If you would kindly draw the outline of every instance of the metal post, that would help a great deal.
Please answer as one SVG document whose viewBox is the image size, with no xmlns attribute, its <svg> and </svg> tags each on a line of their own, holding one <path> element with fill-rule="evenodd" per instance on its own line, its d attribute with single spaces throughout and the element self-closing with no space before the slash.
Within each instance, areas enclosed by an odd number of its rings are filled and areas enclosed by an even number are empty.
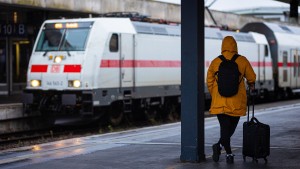
<svg viewBox="0 0 300 169">
<path fill-rule="evenodd" d="M 299 0 L 290 0 L 290 22 L 294 23 L 298 23 L 298 10 Z"/>
<path fill-rule="evenodd" d="M 181 3 L 181 19 L 182 23 L 181 44 L 181 89 L 181 129 L 181 161 L 194 162 L 205 161 L 204 146 L 204 1 L 200 0 L 188 0 L 190 1 L 183 0 Z"/>
</svg>

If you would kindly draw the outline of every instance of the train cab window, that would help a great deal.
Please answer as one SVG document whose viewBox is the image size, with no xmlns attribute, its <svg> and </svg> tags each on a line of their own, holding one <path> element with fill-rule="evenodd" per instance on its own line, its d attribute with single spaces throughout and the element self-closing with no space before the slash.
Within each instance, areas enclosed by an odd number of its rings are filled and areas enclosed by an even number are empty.
<svg viewBox="0 0 300 169">
<path fill-rule="evenodd" d="M 38 44 L 37 50 L 39 51 L 46 50 L 51 50 L 55 51 L 59 50 L 59 46 L 61 42 L 61 40 L 63 36 L 63 30 L 58 30 L 50 29 L 52 30 L 48 29 L 43 31 L 39 39 Z"/>
<path fill-rule="evenodd" d="M 287 67 L 288 59 L 288 55 L 287 51 L 283 51 L 282 60 L 283 58 L 283 67 Z"/>
<path fill-rule="evenodd" d="M 264 56 L 267 57 L 268 57 L 269 53 L 268 52 L 268 46 L 266 45 L 264 45 Z"/>
<path fill-rule="evenodd" d="M 67 23 L 63 22 L 61 23 L 47 23 L 45 24 L 39 37 L 38 36 L 38 41 L 37 46 L 35 50 L 38 51 L 84 51 L 86 47 L 90 30 L 91 30 L 93 23 L 94 22 L 73 22 Z"/>
<path fill-rule="evenodd" d="M 118 34 L 112 34 L 109 44 L 110 53 L 111 52 L 118 52 L 119 48 L 118 40 L 119 38 L 118 39 Z"/>
</svg>

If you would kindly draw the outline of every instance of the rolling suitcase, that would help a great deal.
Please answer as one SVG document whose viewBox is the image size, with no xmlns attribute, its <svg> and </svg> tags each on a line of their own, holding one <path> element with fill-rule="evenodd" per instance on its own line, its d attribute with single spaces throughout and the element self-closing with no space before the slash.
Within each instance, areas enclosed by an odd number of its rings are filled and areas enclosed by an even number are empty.
<svg viewBox="0 0 300 169">
<path fill-rule="evenodd" d="M 270 152 L 270 126 L 266 124 L 259 122 L 257 118 L 254 117 L 254 97 L 251 93 L 249 88 L 249 92 L 248 96 L 250 95 L 252 98 L 252 117 L 250 121 L 249 120 L 250 106 L 248 100 L 248 110 L 247 121 L 243 123 L 243 152 L 242 150 L 244 161 L 245 161 L 247 156 L 252 158 L 254 162 L 258 162 L 259 157 L 260 158 L 264 158 L 266 164 L 268 162 L 267 160 L 267 156 L 269 156 Z"/>
</svg>

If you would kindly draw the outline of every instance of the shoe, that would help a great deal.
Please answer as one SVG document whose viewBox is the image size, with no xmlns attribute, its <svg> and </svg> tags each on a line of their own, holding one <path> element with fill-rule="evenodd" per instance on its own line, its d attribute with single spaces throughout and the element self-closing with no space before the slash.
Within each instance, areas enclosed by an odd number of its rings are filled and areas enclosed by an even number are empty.
<svg viewBox="0 0 300 169">
<path fill-rule="evenodd" d="M 234 155 L 232 154 L 227 154 L 226 157 L 226 161 L 229 165 L 230 164 L 234 163 Z"/>
<path fill-rule="evenodd" d="M 218 162 L 219 161 L 219 157 L 221 153 L 221 148 L 219 143 L 217 143 L 212 146 L 213 152 L 213 156 L 212 157 L 214 162 Z"/>
</svg>

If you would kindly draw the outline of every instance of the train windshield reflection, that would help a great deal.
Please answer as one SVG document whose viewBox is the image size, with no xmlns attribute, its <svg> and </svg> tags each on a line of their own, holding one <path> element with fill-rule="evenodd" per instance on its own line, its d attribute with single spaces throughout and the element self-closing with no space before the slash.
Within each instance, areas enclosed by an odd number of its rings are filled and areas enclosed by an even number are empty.
<svg viewBox="0 0 300 169">
<path fill-rule="evenodd" d="M 84 51 L 86 46 L 86 43 L 91 27 L 82 27 L 70 28 L 64 27 L 62 26 L 58 29 L 50 24 L 50 26 L 46 24 L 38 40 L 38 45 L 37 43 L 36 51 Z"/>
</svg>

